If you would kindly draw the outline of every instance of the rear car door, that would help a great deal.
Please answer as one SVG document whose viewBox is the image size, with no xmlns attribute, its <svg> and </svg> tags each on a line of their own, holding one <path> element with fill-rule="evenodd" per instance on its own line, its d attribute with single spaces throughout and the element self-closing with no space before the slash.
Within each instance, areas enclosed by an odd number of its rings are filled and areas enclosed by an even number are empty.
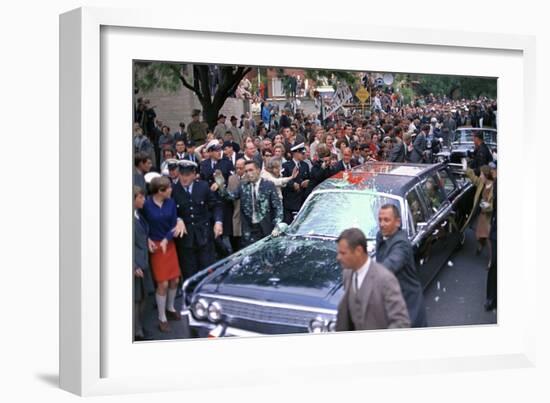
<svg viewBox="0 0 550 403">
<path fill-rule="evenodd" d="M 456 247 L 458 240 L 457 229 L 452 216 L 452 206 L 445 189 L 445 180 L 440 176 L 438 172 L 435 172 L 423 180 L 416 187 L 416 191 L 421 204 L 424 205 L 424 210 L 426 225 L 422 228 L 417 228 L 418 264 L 419 276 L 424 287 L 430 283 L 441 268 L 447 261 L 449 257 Z"/>
</svg>

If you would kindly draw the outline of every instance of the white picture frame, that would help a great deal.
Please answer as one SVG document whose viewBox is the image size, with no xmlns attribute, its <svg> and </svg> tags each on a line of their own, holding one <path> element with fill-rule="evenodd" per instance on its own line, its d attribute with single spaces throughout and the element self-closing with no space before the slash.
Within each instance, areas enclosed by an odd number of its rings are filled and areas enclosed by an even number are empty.
<svg viewBox="0 0 550 403">
<path fill-rule="evenodd" d="M 531 198 L 536 198 L 535 176 L 520 176 L 510 162 L 529 164 L 529 149 L 536 139 L 523 136 L 523 141 L 511 143 L 514 133 L 534 133 L 535 39 L 529 36 L 375 27 L 337 22 L 329 26 L 306 21 L 298 25 L 283 21 L 269 27 L 249 24 L 245 29 L 236 21 L 213 16 L 206 21 L 186 18 L 184 26 L 175 12 L 81 8 L 60 16 L 60 387 L 78 395 L 94 395 L 162 391 L 231 386 L 243 386 L 287 382 L 344 379 L 346 372 L 365 376 L 526 367 L 535 365 L 534 323 L 536 284 L 526 279 L 536 277 L 536 243 L 529 243 L 523 208 Z M 130 271 L 105 269 L 131 264 L 130 215 L 125 219 L 125 195 L 131 195 L 131 148 L 129 138 L 114 132 L 131 133 L 131 92 L 126 92 L 132 79 L 123 75 L 131 69 L 130 59 L 174 60 L 244 64 L 277 65 L 313 67 L 298 52 L 304 48 L 317 51 L 342 49 L 353 57 L 332 58 L 327 65 L 332 68 L 362 68 L 366 70 L 498 76 L 499 126 L 499 208 L 499 313 L 497 325 L 349 333 L 343 334 L 264 337 L 249 339 L 176 341 L 132 344 L 130 323 L 131 301 Z M 215 46 L 221 42 L 265 49 L 288 49 L 289 55 L 254 52 L 232 56 L 229 51 L 208 52 L 199 45 Z M 159 373 L 153 357 L 169 353 L 190 360 L 195 365 L 169 366 Z M 142 41 L 152 36 L 160 48 L 136 52 L 131 39 L 139 34 Z M 408 58 L 439 55 L 423 65 Z M 176 55 L 172 46 L 183 41 L 190 46 Z M 134 371 L 136 359 L 144 365 L 151 372 Z M 388 57 L 368 59 L 365 54 L 384 54 Z M 476 63 L 455 63 L 462 57 Z M 517 103 L 523 103 L 524 109 L 511 109 Z M 514 220 L 502 219 L 513 213 Z M 104 241 L 117 239 L 117 244 Z"/>
</svg>

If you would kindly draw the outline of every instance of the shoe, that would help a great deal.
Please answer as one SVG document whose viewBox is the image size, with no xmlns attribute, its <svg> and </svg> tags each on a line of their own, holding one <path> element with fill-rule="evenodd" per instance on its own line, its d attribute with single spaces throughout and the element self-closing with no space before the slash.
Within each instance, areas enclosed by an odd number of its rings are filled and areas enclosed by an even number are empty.
<svg viewBox="0 0 550 403">
<path fill-rule="evenodd" d="M 159 328 L 161 332 L 170 332 L 171 330 L 171 329 L 167 321 L 164 322 L 160 321 L 159 322 Z"/>
<path fill-rule="evenodd" d="M 176 311 L 173 312 L 171 311 L 166 310 L 166 316 L 168 320 L 172 320 L 177 321 L 181 320 L 181 316 L 180 312 Z"/>
<path fill-rule="evenodd" d="M 136 335 L 134 339 L 136 341 L 150 341 L 155 339 L 151 336 L 153 335 L 146 334 L 142 334 L 140 335 Z"/>
</svg>

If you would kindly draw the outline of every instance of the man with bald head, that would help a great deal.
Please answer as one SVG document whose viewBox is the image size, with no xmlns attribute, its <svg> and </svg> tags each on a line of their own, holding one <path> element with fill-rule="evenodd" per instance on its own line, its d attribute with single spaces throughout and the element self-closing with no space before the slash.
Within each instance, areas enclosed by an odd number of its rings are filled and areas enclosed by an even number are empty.
<svg viewBox="0 0 550 403">
<path fill-rule="evenodd" d="M 235 199 L 233 202 L 233 212 L 232 217 L 233 233 L 230 237 L 231 244 L 234 252 L 240 250 L 242 233 L 241 218 L 240 199 Z M 235 162 L 235 173 L 229 177 L 227 187 L 228 192 L 236 192 L 240 185 L 245 182 L 245 160 L 241 158 Z"/>
<path fill-rule="evenodd" d="M 336 172 L 344 171 L 348 171 L 352 169 L 356 164 L 356 162 L 352 160 L 353 154 L 351 148 L 347 147 L 343 150 L 342 156 L 342 160 L 339 161 L 336 166 L 335 169 Z"/>
<path fill-rule="evenodd" d="M 258 151 L 256 146 L 254 145 L 255 144 L 250 142 L 245 145 L 244 160 L 246 161 L 255 161 L 259 164 L 260 168 L 261 169 L 263 165 L 263 159 L 261 155 Z"/>
</svg>

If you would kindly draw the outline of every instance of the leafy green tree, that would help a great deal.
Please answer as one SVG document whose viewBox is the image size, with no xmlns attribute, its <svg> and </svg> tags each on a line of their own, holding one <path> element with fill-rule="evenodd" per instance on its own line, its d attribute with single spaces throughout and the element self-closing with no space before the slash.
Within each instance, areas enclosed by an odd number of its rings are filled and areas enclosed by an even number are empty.
<svg viewBox="0 0 550 403">
<path fill-rule="evenodd" d="M 154 62 L 140 61 L 134 63 L 134 84 L 135 92 L 149 92 L 155 88 L 159 88 L 171 92 L 179 91 L 182 86 L 192 91 L 197 97 L 202 106 L 203 117 L 211 129 L 216 125 L 217 117 L 227 98 L 233 94 L 241 81 L 252 68 L 245 66 L 218 66 L 220 74 L 220 81 L 215 92 L 211 94 L 211 78 L 209 65 L 203 64 L 192 64 L 192 78 L 187 75 L 187 64 L 182 63 Z"/>
<path fill-rule="evenodd" d="M 444 95 L 452 99 L 461 98 L 476 98 L 480 96 L 487 96 L 492 98 L 496 98 L 497 88 L 496 83 L 496 79 L 479 77 L 471 77 L 447 75 L 432 75 L 406 74 L 405 82 L 411 83 L 414 89 L 415 95 L 427 95 L 431 93 L 435 95 Z"/>
<path fill-rule="evenodd" d="M 319 85 L 324 79 L 336 90 L 338 83 L 345 83 L 354 88 L 358 83 L 358 73 L 336 70 L 306 69 L 305 70 L 305 78 L 315 81 Z M 285 74 L 284 68 L 276 68 L 277 75 L 282 81 L 283 92 L 286 94 L 290 94 L 291 90 L 291 76 Z"/>
</svg>

